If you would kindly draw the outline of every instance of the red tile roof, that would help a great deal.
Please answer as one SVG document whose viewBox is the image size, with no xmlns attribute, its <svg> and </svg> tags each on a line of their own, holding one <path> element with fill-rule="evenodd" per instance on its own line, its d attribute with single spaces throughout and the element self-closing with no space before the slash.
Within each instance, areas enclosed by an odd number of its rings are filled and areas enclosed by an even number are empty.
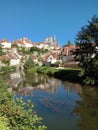
<svg viewBox="0 0 98 130">
<path fill-rule="evenodd" d="M 24 42 L 27 43 L 32 44 L 32 41 L 27 38 L 21 38 L 23 39 L 19 39 L 24 43 Z"/>
<path fill-rule="evenodd" d="M 8 40 L 4 38 L 5 39 L 0 40 L 0 43 L 7 42 L 9 42 L 9 40 Z"/>
<path fill-rule="evenodd" d="M 4 61 L 3 60 L 7 61 L 11 58 L 9 56 L 3 55 L 4 56 L 0 56 L 0 61 Z"/>
<path fill-rule="evenodd" d="M 27 43 L 32 44 L 32 40 L 31 42 L 28 38 L 24 38 L 16 40 L 12 43 L 24 45 L 24 43 Z"/>
<path fill-rule="evenodd" d="M 22 44 L 24 43 L 20 40 L 16 40 L 12 43 L 15 44 Z"/>
<path fill-rule="evenodd" d="M 73 50 L 74 52 L 76 48 L 76 46 L 71 45 L 69 46 L 64 46 L 61 52 L 62 55 L 71 55 Z"/>
<path fill-rule="evenodd" d="M 53 54 L 49 54 L 45 57 L 45 61 L 47 61 L 48 57 L 52 56 L 54 56 L 52 57 L 57 59 L 58 58 L 58 54 L 56 53 L 51 53 Z"/>
</svg>

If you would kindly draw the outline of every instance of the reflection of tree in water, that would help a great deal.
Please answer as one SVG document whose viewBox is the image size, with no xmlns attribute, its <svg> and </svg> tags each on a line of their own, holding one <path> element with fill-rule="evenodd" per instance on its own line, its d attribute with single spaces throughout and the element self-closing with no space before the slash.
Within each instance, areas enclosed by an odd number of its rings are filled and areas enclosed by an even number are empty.
<svg viewBox="0 0 98 130">
<path fill-rule="evenodd" d="M 32 91 L 37 89 L 46 91 L 48 93 L 52 93 L 50 94 L 56 93 L 57 89 L 61 84 L 61 81 L 57 79 L 50 77 L 49 77 L 46 75 L 39 74 L 36 73 L 33 75 L 34 74 L 30 75 L 30 74 L 25 76 L 24 78 L 22 87 L 19 87 L 18 91 L 16 92 L 18 93 L 26 95 L 30 95 L 28 94 L 32 93 Z"/>
<path fill-rule="evenodd" d="M 16 73 L 18 72 L 10 74 L 10 76 L 6 78 L 6 81 L 9 85 L 10 83 L 11 88 L 14 90 L 18 90 L 19 88 L 19 87 L 23 86 L 23 80 L 21 75 L 19 74 L 21 73 Z"/>
<path fill-rule="evenodd" d="M 68 93 L 73 90 L 80 94 L 82 94 L 82 88 L 80 84 L 76 83 L 72 83 L 67 81 L 63 81 L 63 86 L 64 84 L 65 89 L 67 89 Z"/>
<path fill-rule="evenodd" d="M 30 86 L 35 87 L 40 84 L 43 83 L 44 83 L 44 78 L 46 77 L 42 77 L 42 76 L 37 74 L 36 72 L 35 74 L 29 75 L 25 75 L 24 86 L 22 87 L 25 87 Z"/>
<path fill-rule="evenodd" d="M 83 100 L 81 101 L 79 101 L 77 102 L 78 106 L 74 111 L 74 114 L 80 114 L 81 118 L 79 123 L 80 127 L 80 130 L 98 130 L 98 89 L 88 87 L 84 87 L 86 88 L 83 88 L 83 92 L 81 96 L 82 96 Z"/>
</svg>

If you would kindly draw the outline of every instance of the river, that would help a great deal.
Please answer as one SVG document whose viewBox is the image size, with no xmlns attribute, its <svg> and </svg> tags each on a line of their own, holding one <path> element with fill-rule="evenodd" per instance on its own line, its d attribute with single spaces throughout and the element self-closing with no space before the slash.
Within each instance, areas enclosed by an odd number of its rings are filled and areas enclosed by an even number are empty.
<svg viewBox="0 0 98 130">
<path fill-rule="evenodd" d="M 34 75 L 27 75 L 23 77 L 18 73 L 14 73 L 10 75 L 10 79 L 8 81 L 11 86 L 11 87 L 15 92 L 16 90 L 16 97 L 23 97 L 24 102 L 25 101 L 29 99 L 34 103 L 34 109 L 37 113 L 37 114 L 43 118 L 43 124 L 47 125 L 47 130 L 97 130 L 98 128 L 98 89 L 86 86 L 81 86 L 80 84 L 76 83 L 71 83 L 67 81 L 63 81 L 56 79 L 55 78 L 36 74 Z"/>
</svg>

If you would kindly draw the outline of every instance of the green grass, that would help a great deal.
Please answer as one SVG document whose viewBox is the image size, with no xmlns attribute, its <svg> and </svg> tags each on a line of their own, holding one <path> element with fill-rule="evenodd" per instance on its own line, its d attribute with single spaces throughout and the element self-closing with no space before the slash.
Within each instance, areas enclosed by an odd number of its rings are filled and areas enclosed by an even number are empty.
<svg viewBox="0 0 98 130">
<path fill-rule="evenodd" d="M 63 69 L 51 67 L 35 67 L 33 68 L 28 70 L 28 73 L 32 73 L 35 72 L 43 74 L 48 74 L 46 75 L 53 76 L 54 77 L 62 80 L 64 81 L 68 80 L 66 81 L 77 82 L 81 82 L 81 80 L 79 76 L 78 75 L 80 71 L 80 69 L 66 68 Z"/>
</svg>

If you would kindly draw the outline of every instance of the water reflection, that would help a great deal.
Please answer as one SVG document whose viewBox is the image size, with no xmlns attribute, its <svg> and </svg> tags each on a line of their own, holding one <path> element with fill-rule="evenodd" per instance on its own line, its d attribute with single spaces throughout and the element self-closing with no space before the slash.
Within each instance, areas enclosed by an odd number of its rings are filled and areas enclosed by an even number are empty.
<svg viewBox="0 0 98 130">
<path fill-rule="evenodd" d="M 10 74 L 10 78 L 9 83 L 13 89 L 13 90 L 17 90 L 17 93 L 23 95 L 30 95 L 32 92 L 33 91 L 37 89 L 45 91 L 48 93 L 52 94 L 57 93 L 58 88 L 59 88 L 62 84 L 68 93 L 73 90 L 80 94 L 82 93 L 82 89 L 80 85 L 81 84 L 77 84 L 71 83 L 66 81 L 66 82 L 56 79 L 52 77 L 49 77 L 45 75 L 40 75 L 36 73 L 37 74 L 31 75 L 27 75 L 24 77 L 23 77 L 18 73 L 12 73 L 14 74 Z"/>
<path fill-rule="evenodd" d="M 76 83 L 72 83 L 67 81 L 64 81 L 62 82 L 65 88 L 67 89 L 68 93 L 70 93 L 70 91 L 75 91 L 79 94 L 82 94 L 82 88 L 80 84 Z"/>
<path fill-rule="evenodd" d="M 83 94 L 81 94 L 81 96 L 83 100 L 79 101 L 81 100 L 77 101 L 78 106 L 75 108 L 74 112 L 80 114 L 81 116 L 81 120 L 79 121 L 80 129 L 81 130 L 97 130 L 98 128 L 98 89 L 93 87 L 94 88 L 86 86 L 84 87 L 83 88 Z"/>
<path fill-rule="evenodd" d="M 24 101 L 29 99 L 32 100 L 35 105 L 35 109 L 40 116 L 43 117 L 44 125 L 45 123 L 47 127 L 48 125 L 48 130 L 93 130 L 97 130 L 98 128 L 98 89 L 93 88 L 85 86 L 86 87 L 84 87 L 77 83 L 76 84 L 65 81 L 63 81 L 50 77 L 45 76 L 47 75 L 37 75 L 39 74 L 31 75 L 27 75 L 24 77 L 16 73 L 17 74 L 13 73 L 15 74 L 11 74 L 9 82 L 13 89 L 14 90 L 15 90 L 17 94 L 16 97 L 23 97 Z"/>
<path fill-rule="evenodd" d="M 81 100 L 80 96 L 77 94 L 82 93 L 82 90 L 79 88 L 82 87 L 77 84 L 76 85 L 68 82 L 61 82 L 63 81 L 50 77 L 45 76 L 47 75 L 37 75 L 39 74 L 31 75 L 27 75 L 24 77 L 22 77 L 17 74 L 12 74 L 10 80 L 10 85 L 12 86 L 13 90 L 15 90 L 17 94 L 16 97 L 20 97 L 22 96 L 24 101 L 29 99 L 32 100 L 35 105 L 35 109 L 38 114 L 43 118 L 44 123 L 48 128 L 48 130 L 54 130 L 54 129 L 58 130 L 62 129 L 63 130 L 70 129 L 68 130 L 73 130 L 73 128 L 76 130 L 78 130 L 78 123 L 79 115 L 74 115 L 73 112 L 74 107 L 75 109 L 76 104 L 76 100 Z M 70 124 L 71 121 L 71 126 Z"/>
<path fill-rule="evenodd" d="M 56 93 L 57 89 L 61 84 L 61 81 L 54 78 L 49 78 L 46 76 L 44 76 L 36 74 L 33 78 L 33 76 L 29 77 L 31 76 L 26 76 L 24 82 L 23 81 L 23 85 L 21 88 L 20 86 L 17 92 L 19 94 L 29 95 L 33 92 L 32 91 L 40 89 L 38 90 L 42 90 L 48 93 L 52 94 Z"/>
<path fill-rule="evenodd" d="M 19 74 L 21 73 L 16 73 L 18 72 L 14 73 L 11 73 L 9 77 L 7 77 L 6 82 L 11 85 L 9 86 L 12 87 L 8 89 L 11 90 L 11 89 L 14 90 L 14 89 L 17 90 L 21 85 L 22 87 L 23 81 L 23 79 L 21 75 Z"/>
<path fill-rule="evenodd" d="M 15 73 L 11 73 L 10 76 L 11 80 L 14 79 L 18 79 L 22 78 L 21 74 L 17 72 Z"/>
</svg>

